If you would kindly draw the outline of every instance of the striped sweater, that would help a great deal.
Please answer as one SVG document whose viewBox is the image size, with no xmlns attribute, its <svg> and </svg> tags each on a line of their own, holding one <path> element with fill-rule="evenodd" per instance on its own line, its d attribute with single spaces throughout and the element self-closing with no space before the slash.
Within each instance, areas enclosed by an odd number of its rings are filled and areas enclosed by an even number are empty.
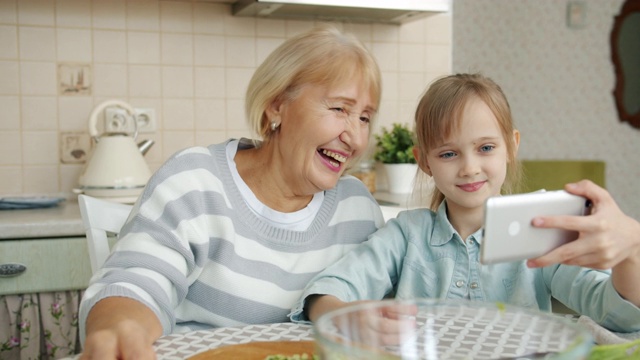
<svg viewBox="0 0 640 360">
<path fill-rule="evenodd" d="M 152 176 L 119 236 L 119 240 L 102 268 L 94 274 L 82 300 L 80 311 L 81 338 L 84 342 L 86 320 L 89 310 L 101 299 L 113 296 L 129 297 L 142 302 L 152 309 L 160 320 L 165 334 L 206 328 L 289 321 L 287 316 L 307 283 L 313 276 L 364 240 L 384 222 L 380 209 L 366 187 L 353 176 L 343 176 L 335 188 L 325 191 L 324 200 L 315 218 L 306 231 L 293 231 L 275 227 L 258 218 L 246 204 L 230 173 L 224 144 L 190 148 L 175 154 Z M 250 145 L 242 141 L 239 150 Z"/>
</svg>

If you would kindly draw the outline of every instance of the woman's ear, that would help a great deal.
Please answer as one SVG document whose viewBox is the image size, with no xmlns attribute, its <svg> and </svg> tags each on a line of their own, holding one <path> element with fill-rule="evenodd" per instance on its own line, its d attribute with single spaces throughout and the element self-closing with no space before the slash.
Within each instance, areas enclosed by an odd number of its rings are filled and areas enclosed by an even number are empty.
<svg viewBox="0 0 640 360">
<path fill-rule="evenodd" d="M 426 158 L 421 158 L 421 156 L 420 149 L 416 146 L 414 146 L 412 150 L 417 163 L 420 169 L 427 174 L 427 175 L 432 176 L 431 171 Z"/>
<path fill-rule="evenodd" d="M 265 112 L 269 121 L 273 121 L 274 119 L 278 119 L 278 123 L 281 115 L 282 108 L 282 102 L 280 99 L 276 99 L 271 102 L 271 103 L 265 110 Z"/>
</svg>

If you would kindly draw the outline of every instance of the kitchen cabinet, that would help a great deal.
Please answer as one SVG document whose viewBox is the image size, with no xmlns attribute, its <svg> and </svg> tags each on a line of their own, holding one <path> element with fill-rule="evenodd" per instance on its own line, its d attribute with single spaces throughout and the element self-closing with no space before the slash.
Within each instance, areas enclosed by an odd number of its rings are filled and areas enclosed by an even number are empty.
<svg viewBox="0 0 640 360">
<path fill-rule="evenodd" d="M 50 238 L 10 240 L 0 241 L 0 266 L 7 264 L 19 264 L 25 266 L 25 270 L 17 275 L 0 277 L 0 295 L 31 293 L 83 289 L 87 287 L 91 274 L 91 270 L 85 237 L 65 237 L 61 238 Z"/>
</svg>

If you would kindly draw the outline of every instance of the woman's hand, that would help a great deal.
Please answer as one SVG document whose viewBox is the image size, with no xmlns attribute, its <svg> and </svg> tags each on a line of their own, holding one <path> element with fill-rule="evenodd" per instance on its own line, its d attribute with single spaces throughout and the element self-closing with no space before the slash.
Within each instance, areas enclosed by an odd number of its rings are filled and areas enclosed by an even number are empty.
<svg viewBox="0 0 640 360">
<path fill-rule="evenodd" d="M 565 191 L 588 198 L 592 203 L 591 213 L 586 216 L 547 216 L 534 218 L 533 225 L 537 227 L 566 229 L 579 232 L 578 239 L 563 245 L 542 256 L 528 261 L 527 265 L 531 267 L 542 267 L 557 263 L 600 269 L 612 269 L 612 277 L 614 286 L 621 296 L 638 305 L 640 304 L 640 288 L 633 282 L 640 270 L 640 222 L 624 214 L 609 193 L 589 180 L 583 180 L 577 183 L 566 185 Z"/>
<path fill-rule="evenodd" d="M 162 333 L 161 325 L 153 312 L 143 304 L 128 298 L 113 297 L 102 300 L 95 305 L 90 312 L 87 321 L 87 333 L 82 354 L 80 360 L 91 359 L 107 360 L 120 359 L 124 360 L 133 359 L 157 359 L 152 344 Z"/>
</svg>

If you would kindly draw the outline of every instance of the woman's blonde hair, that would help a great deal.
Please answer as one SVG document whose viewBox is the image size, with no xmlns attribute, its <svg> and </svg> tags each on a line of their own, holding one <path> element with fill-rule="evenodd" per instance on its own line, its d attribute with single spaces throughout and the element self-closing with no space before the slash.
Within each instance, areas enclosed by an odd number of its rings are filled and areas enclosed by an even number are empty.
<svg viewBox="0 0 640 360">
<path fill-rule="evenodd" d="M 463 110 L 468 101 L 473 98 L 479 98 L 490 108 L 496 118 L 507 147 L 507 175 L 502 188 L 502 193 L 512 193 L 517 191 L 521 181 L 522 173 L 521 167 L 516 157 L 517 153 L 517 146 L 513 134 L 515 129 L 509 104 L 501 88 L 492 80 L 480 74 L 456 74 L 437 79 L 425 92 L 420 101 L 415 114 L 416 133 L 421 163 L 426 158 L 429 151 L 443 143 L 451 134 L 459 129 Z M 435 211 L 444 199 L 444 195 L 434 186 L 430 201 L 430 208 Z"/>
<path fill-rule="evenodd" d="M 354 36 L 341 33 L 334 26 L 323 25 L 289 39 L 274 50 L 256 70 L 249 84 L 246 94 L 245 110 L 250 127 L 259 138 L 268 139 L 272 134 L 265 111 L 275 101 L 285 101 L 294 99 L 301 86 L 309 84 L 324 85 L 330 87 L 356 80 L 359 76 L 365 87 L 370 88 L 370 95 L 377 109 L 379 105 L 381 92 L 381 76 L 377 63 L 369 52 Z"/>
</svg>

